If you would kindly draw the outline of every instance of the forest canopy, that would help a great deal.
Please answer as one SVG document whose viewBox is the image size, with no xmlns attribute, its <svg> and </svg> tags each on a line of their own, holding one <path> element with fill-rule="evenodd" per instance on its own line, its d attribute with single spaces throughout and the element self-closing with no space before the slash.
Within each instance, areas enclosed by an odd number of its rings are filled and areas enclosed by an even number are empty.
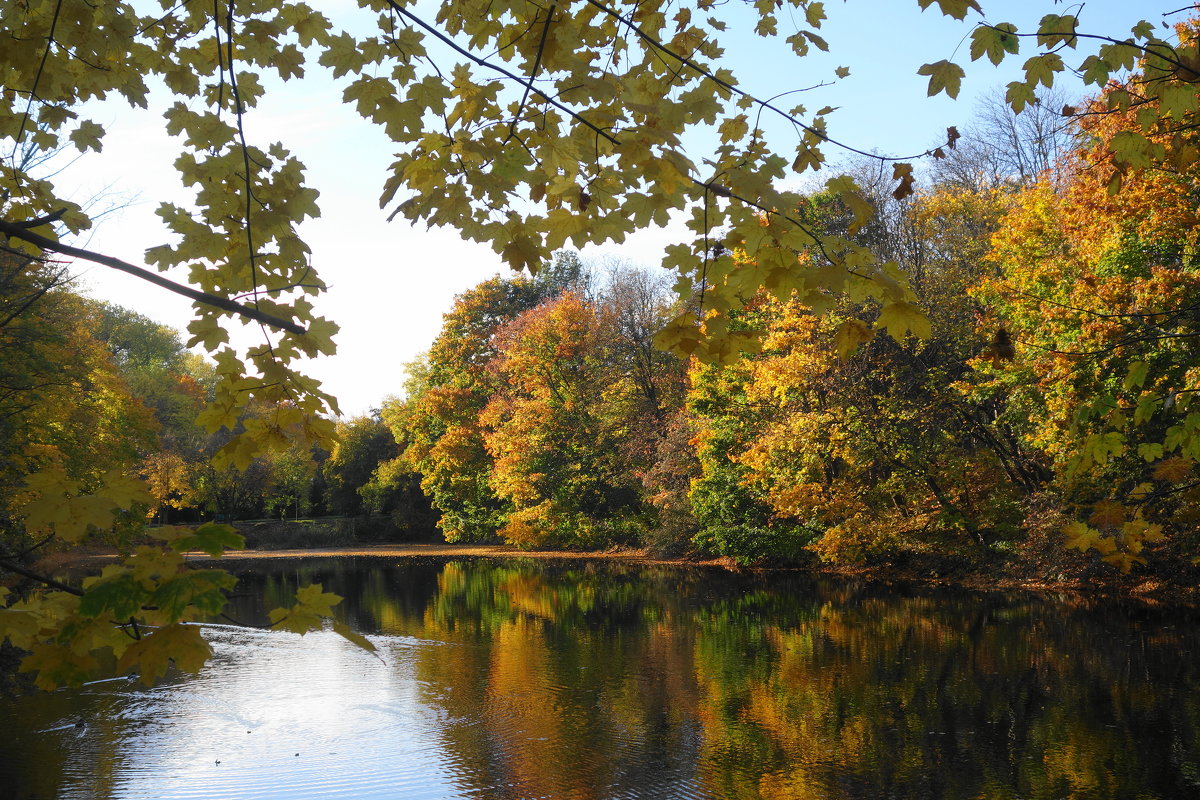
<svg viewBox="0 0 1200 800">
<path fill-rule="evenodd" d="M 918 485 L 962 534 L 987 547 L 1011 515 L 972 516 L 981 498 L 947 489 L 944 478 L 971 465 L 1021 487 L 1068 475 L 1070 504 L 1094 509 L 1070 529 L 1076 546 L 1126 568 L 1164 534 L 1145 512 L 1157 501 L 1188 504 L 1190 466 L 1200 454 L 1192 396 L 1190 267 L 1194 245 L 1188 208 L 1200 63 L 1194 25 L 1140 23 L 1129 32 L 1090 31 L 1072 14 L 1049 13 L 1030 31 L 988 17 L 974 0 L 918 0 L 963 23 L 969 60 L 1025 59 L 1004 100 L 1011 112 L 1035 113 L 1041 91 L 1070 71 L 1095 93 L 1058 111 L 1081 137 L 1047 180 L 1025 187 L 940 184 L 918 196 L 919 166 L 949 176 L 963 133 L 913 158 L 859 154 L 887 168 L 883 187 L 842 169 L 810 193 L 786 188 L 851 149 L 830 132 L 830 108 L 786 107 L 750 94 L 719 61 L 727 26 L 718 3 L 449 2 L 432 9 L 393 0 L 363 2 L 371 31 L 351 34 L 305 3 L 248 0 L 192 4 L 20 0 L 0 17 L 0 134 L 7 148 L 0 180 L 6 398 L 16 430 L 5 443 L 7 569 L 42 583 L 13 591 L 1 624 L 44 686 L 78 679 L 110 662 L 153 679 L 168 663 L 197 668 L 209 651 L 193 622 L 219 612 L 230 578 L 221 571 L 188 569 L 182 553 L 239 545 L 228 525 L 139 528 L 144 509 L 179 507 L 192 481 L 174 457 L 134 469 L 155 446 L 113 433 L 155 431 L 166 454 L 193 410 L 213 471 L 248 470 L 267 453 L 279 458 L 279 485 L 304 480 L 303 453 L 322 447 L 339 461 L 336 400 L 296 365 L 332 349 L 336 323 L 314 315 L 312 298 L 325 287 L 296 228 L 320 210 L 287 143 L 251 141 L 244 124 L 269 88 L 320 66 L 346 82 L 345 101 L 395 144 L 380 205 L 392 218 L 456 228 L 465 238 L 490 244 L 512 268 L 536 272 L 564 247 L 622 240 L 634 230 L 684 217 L 688 236 L 665 251 L 676 300 L 654 341 L 689 358 L 687 409 L 705 425 L 689 487 L 661 485 L 658 495 L 685 492 L 705 531 L 697 543 L 740 558 L 803 549 L 870 556 L 864 532 L 890 500 L 897 520 L 925 515 L 894 499 Z M 646 454 L 668 444 L 638 440 L 621 414 L 667 420 L 666 401 L 684 390 L 622 313 L 570 291 L 515 315 L 464 362 L 429 354 L 427 408 L 405 431 L 422 451 L 491 459 L 484 473 L 421 471 L 428 492 L 448 491 L 464 526 L 493 525 L 514 542 L 583 529 L 599 535 L 627 510 L 647 511 L 632 477 L 654 473 Z M 174 165 L 194 199 L 157 209 L 174 238 L 134 264 L 77 245 L 94 221 L 40 170 L 40 154 L 66 148 L 103 155 L 102 102 L 161 106 L 167 131 L 182 140 Z M 90 335 L 89 311 L 62 290 L 60 258 L 83 259 L 139 276 L 196 301 L 186 343 L 209 352 L 212 368 L 185 369 L 183 350 L 152 363 Z M 26 573 L 20 557 L 54 539 L 75 544 L 98 530 L 117 531 L 128 555 L 79 589 Z M 782 41 L 797 60 L 825 48 L 822 2 L 755 2 L 754 36 Z M 272 620 L 298 632 L 317 624 L 336 599 L 312 586 Z M 551 483 L 554 451 L 517 447 L 541 425 L 572 445 L 576 479 Z M 965 70 L 942 59 L 921 67 L 930 94 L 958 95 Z M 964 428 L 923 427 L 896 448 L 929 403 L 965 417 Z M 262 325 L 262 343 L 240 352 L 227 329 L 242 319 Z M 828 438 L 823 464 L 786 450 L 812 431 Z M 794 134 L 782 149 L 763 133 L 763 116 L 782 119 Z M 559 375 L 527 372 L 550 351 L 575 366 Z M 458 441 L 422 422 L 464 414 Z M 1046 354 L 1009 368 L 1014 341 Z M 594 443 L 569 438 L 581 426 L 606 434 Z M 760 416 L 732 419 L 729 408 L 746 402 Z M 590 395 L 595 386 L 623 387 L 620 398 Z M 1050 428 L 1026 433 L 1018 422 L 1045 419 Z M 155 270 L 186 269 L 187 286 Z M 152 412 L 155 424 L 114 423 Z M 79 438 L 35 440 L 39 429 Z M 507 389 L 480 391 L 500 375 Z"/>
</svg>

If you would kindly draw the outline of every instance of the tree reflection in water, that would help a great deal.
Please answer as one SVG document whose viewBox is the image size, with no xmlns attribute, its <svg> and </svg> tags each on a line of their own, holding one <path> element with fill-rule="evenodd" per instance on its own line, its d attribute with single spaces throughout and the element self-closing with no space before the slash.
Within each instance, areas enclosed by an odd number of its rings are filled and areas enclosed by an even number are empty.
<svg viewBox="0 0 1200 800">
<path fill-rule="evenodd" d="M 1200 796 L 1196 733 L 1200 699 L 1194 655 L 1200 632 L 1190 616 L 1118 604 L 899 588 L 852 582 L 833 584 L 790 575 L 734 575 L 718 570 L 636 567 L 593 562 L 479 561 L 304 561 L 271 563 L 243 576 L 238 615 L 251 622 L 291 595 L 297 585 L 317 581 L 346 597 L 341 611 L 356 630 L 405 646 L 404 655 L 356 668 L 365 688 L 345 691 L 414 699 L 387 703 L 387 725 L 402 727 L 417 708 L 436 754 L 405 750 L 404 760 L 431 758 L 443 780 L 428 793 L 478 798 L 1007 798 L 1172 798 Z M 383 760 L 356 766 L 351 745 L 342 770 L 359 770 L 358 797 L 393 797 L 400 769 L 418 773 L 422 765 Z M 60 694 L 41 701 L 41 723 L 71 718 Z M 195 680 L 220 681 L 224 663 Z M 29 758 L 10 744 L 2 758 Z"/>
</svg>

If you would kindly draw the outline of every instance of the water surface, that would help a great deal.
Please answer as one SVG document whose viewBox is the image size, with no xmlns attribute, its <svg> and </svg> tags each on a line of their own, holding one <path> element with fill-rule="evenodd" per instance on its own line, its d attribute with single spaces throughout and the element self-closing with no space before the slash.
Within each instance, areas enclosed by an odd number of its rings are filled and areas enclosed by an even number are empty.
<svg viewBox="0 0 1200 800">
<path fill-rule="evenodd" d="M 1200 628 L 1194 615 L 1119 604 L 823 582 L 792 576 L 738 576 L 719 571 L 561 562 L 330 559 L 255 563 L 241 580 L 234 618 L 263 623 L 266 609 L 285 604 L 297 586 L 317 581 L 344 596 L 343 617 L 380 648 L 370 655 L 329 632 L 301 636 L 221 625 L 205 627 L 216 656 L 198 676 L 176 675 L 152 689 L 122 678 L 55 693 L 0 701 L 0 798 L 489 798 L 867 798 L 1156 799 L 1200 797 L 1200 679 L 1196 665 Z"/>
</svg>

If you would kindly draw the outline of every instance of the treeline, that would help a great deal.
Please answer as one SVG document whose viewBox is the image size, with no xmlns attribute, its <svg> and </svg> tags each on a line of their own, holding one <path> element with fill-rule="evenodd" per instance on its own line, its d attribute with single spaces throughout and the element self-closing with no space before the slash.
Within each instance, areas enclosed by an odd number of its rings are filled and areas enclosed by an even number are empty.
<svg viewBox="0 0 1200 800">
<path fill-rule="evenodd" d="M 1120 149 L 1136 115 L 1084 114 L 1067 126 L 1050 96 L 1017 118 L 994 103 L 914 194 L 896 198 L 890 176 L 869 163 L 848 170 L 880 213 L 865 227 L 831 195 L 816 190 L 798 212 L 809 226 L 855 238 L 897 264 L 928 321 L 928 337 L 891 337 L 882 331 L 922 326 L 920 319 L 884 319 L 873 304 L 799 290 L 787 303 L 752 294 L 730 319 L 762 347 L 724 364 L 704 363 L 655 348 L 655 333 L 681 312 L 709 320 L 705 286 L 694 286 L 686 303 L 660 275 L 624 265 L 589 265 L 565 251 L 531 277 L 494 278 L 459 296 L 427 354 L 408 367 L 404 392 L 371 415 L 338 422 L 338 443 L 329 451 L 288 446 L 240 465 L 214 466 L 212 457 L 231 436 L 196 423 L 213 387 L 215 366 L 188 352 L 178 334 L 126 309 L 92 302 L 71 292 L 57 267 L 8 254 L 0 260 L 0 493 L 19 500 L 24 478 L 53 463 L 85 486 L 112 468 L 135 468 L 149 480 L 155 501 L 143 517 L 160 522 L 322 515 L 388 515 L 406 536 L 435 530 L 452 542 L 508 542 L 527 547 L 596 548 L 619 544 L 753 561 L 976 566 L 1005 562 L 1044 575 L 1078 574 L 1108 563 L 1124 570 L 1151 557 L 1180 568 L 1198 554 L 1200 413 L 1190 407 L 1200 383 L 1200 272 L 1196 265 L 1200 166 L 1185 157 L 1172 169 L 1149 169 Z M 272 426 L 285 444 L 294 408 L 253 408 L 241 424 Z M 831 267 L 824 253 L 798 253 L 791 280 Z"/>
<path fill-rule="evenodd" d="M 810 225 L 852 236 L 900 265 L 929 321 L 929 336 L 890 338 L 875 306 L 811 295 L 785 303 L 753 296 L 734 323 L 760 333 L 761 350 L 724 365 L 689 361 L 653 349 L 653 331 L 681 311 L 656 279 L 630 269 L 588 274 L 566 253 L 532 279 L 493 279 L 460 296 L 426 358 L 410 366 L 405 398 L 387 402 L 381 416 L 401 453 L 377 472 L 376 482 L 418 479 L 450 541 L 506 541 L 524 546 L 587 547 L 626 544 L 754 560 L 982 565 L 1000 558 L 1046 574 L 1079 573 L 1106 561 L 1125 570 L 1153 554 L 1183 566 L 1198 552 L 1194 525 L 1200 494 L 1191 468 L 1200 451 L 1200 415 L 1189 408 L 1200 374 L 1196 341 L 1200 286 L 1196 261 L 1198 168 L 1193 158 L 1172 171 L 1137 168 L 1118 148 L 1135 115 L 1083 115 L 1068 128 L 1048 99 L 1016 118 L 994 105 L 914 195 L 896 200 L 889 177 L 867 166 L 850 170 L 880 211 L 875 221 L 857 231 L 851 211 L 819 191 L 800 212 Z M 824 268 L 821 253 L 799 253 L 796 273 Z M 691 311 L 704 318 L 702 286 L 694 288 Z"/>
<path fill-rule="evenodd" d="M 216 365 L 187 349 L 179 333 L 127 308 L 93 301 L 73 291 L 63 266 L 0 252 L 0 498 L 0 532 L 11 545 L 19 544 L 21 527 L 13 512 L 22 502 L 27 476 L 46 469 L 60 469 L 86 492 L 111 470 L 138 472 L 148 480 L 153 502 L 125 516 L 130 532 L 147 522 L 188 523 L 202 520 L 361 514 L 367 510 L 388 511 L 408 499 L 398 487 L 365 500 L 357 490 L 381 462 L 398 453 L 389 433 L 355 422 L 341 424 L 341 442 L 331 450 L 291 447 L 272 452 L 243 465 L 215 466 L 212 457 L 231 438 L 228 431 L 210 432 L 197 420 L 211 401 Z M 241 424 L 286 424 L 289 408 L 254 408 Z M 417 504 L 405 518 L 409 519 L 429 510 Z M 429 529 L 432 519 L 417 520 Z"/>
</svg>

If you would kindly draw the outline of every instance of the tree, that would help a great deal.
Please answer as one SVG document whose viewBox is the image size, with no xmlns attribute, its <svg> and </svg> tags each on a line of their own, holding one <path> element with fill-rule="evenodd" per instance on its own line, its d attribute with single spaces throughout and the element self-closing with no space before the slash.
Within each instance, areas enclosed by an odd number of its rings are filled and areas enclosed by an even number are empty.
<svg viewBox="0 0 1200 800">
<path fill-rule="evenodd" d="M 326 506 L 332 513 L 345 516 L 357 516 L 365 510 L 361 489 L 370 483 L 379 465 L 396 457 L 398 453 L 393 435 L 377 414 L 349 419 L 338 424 L 338 441 L 321 467 L 326 479 Z"/>
<path fill-rule="evenodd" d="M 93 306 L 69 290 L 62 266 L 0 252 L 0 492 L 7 500 L 0 512 L 5 533 L 20 539 L 20 513 L 16 510 L 29 474 L 51 469 L 69 479 L 95 488 L 112 468 L 129 468 L 153 442 L 155 420 L 135 398 L 102 343 L 93 334 L 100 322 Z"/>
<path fill-rule="evenodd" d="M 1016 114 L 999 91 L 986 96 L 979 105 L 975 119 L 964 131 L 955 149 L 936 162 L 932 171 L 936 184 L 966 189 L 983 190 L 999 187 L 1027 185 L 1053 170 L 1073 147 L 1077 129 L 1071 114 L 1063 114 L 1071 99 L 1061 88 L 1037 90 L 1036 101 Z"/>
<path fill-rule="evenodd" d="M 335 401 L 295 368 L 300 359 L 331 351 L 335 324 L 314 315 L 310 297 L 322 288 L 295 227 L 317 213 L 315 190 L 303 185 L 303 166 L 283 144 L 250 142 L 244 122 L 272 81 L 302 77 L 311 58 L 349 81 L 344 97 L 391 138 L 398 151 L 380 202 L 408 220 L 455 226 L 467 238 L 490 243 L 513 267 L 534 269 L 563 245 L 618 240 L 637 227 L 664 223 L 672 212 L 691 216 L 689 240 L 668 248 L 664 266 L 679 273 L 682 294 L 698 293 L 708 316 L 682 311 L 659 337 L 660 344 L 710 360 L 729 359 L 754 340 L 754 333 L 730 324 L 730 316 L 763 285 L 779 300 L 798 292 L 802 302 L 821 310 L 834 296 L 874 297 L 897 335 L 925 326 L 900 271 L 846 236 L 815 231 L 793 212 L 803 198 L 780 188 L 782 179 L 820 166 L 836 142 L 827 132 L 827 111 L 785 110 L 748 94 L 716 63 L 725 22 L 719 17 L 653 3 L 629 11 L 594 0 L 561 5 L 497 5 L 466 0 L 443 4 L 433 22 L 398 0 L 368 0 L 379 24 L 372 36 L 335 32 L 328 18 L 303 3 L 248 0 L 178 6 L 146 15 L 127 2 L 22 0 L 0 22 L 0 66 L 8 90 L 0 98 L 0 134 L 19 151 L 29 141 L 48 151 L 68 141 L 82 152 L 102 150 L 104 128 L 83 116 L 97 100 L 148 106 L 151 82 L 161 81 L 168 93 L 167 130 L 184 138 L 176 167 L 196 198 L 189 209 L 165 203 L 158 212 L 178 239 L 146 252 L 146 262 L 158 268 L 185 266 L 194 287 L 178 285 L 150 270 L 63 242 L 92 224 L 80 207 L 15 159 L 0 174 L 0 231 L 13 249 L 83 258 L 135 274 L 197 301 L 190 342 L 211 352 L 219 375 L 201 424 L 229 434 L 215 461 L 246 468 L 260 451 L 332 440 Z M 1007 23 L 978 22 L 971 31 L 970 57 L 999 62 L 1029 40 L 1035 51 L 1005 97 L 1018 112 L 1066 66 L 1060 50 L 1101 41 L 1079 66 L 1087 82 L 1099 86 L 1142 63 L 1142 79 L 1108 95 L 1112 110 L 1138 109 L 1138 126 L 1115 140 L 1115 187 L 1131 168 L 1189 158 L 1194 150 L 1170 135 L 1195 120 L 1196 43 L 1185 29 L 1170 43 L 1145 22 L 1126 40 L 1080 34 L 1075 16 L 1048 14 L 1035 31 L 1021 33 Z M 59 470 L 29 474 L 25 528 L 71 538 L 147 494 L 115 473 L 92 490 Z M 180 619 L 200 613 L 194 605 L 150 614 L 163 628 L 125 648 L 103 640 L 154 675 L 162 661 L 160 647 L 174 641 L 194 666 L 204 654 Z M 791 0 L 798 31 L 785 39 L 797 57 L 828 46 L 818 33 L 826 13 L 821 3 Z M 261 345 L 237 353 L 223 327 L 229 318 L 250 319 L 272 328 Z M 760 114 L 784 116 L 799 140 L 786 156 L 768 142 L 757 121 Z M 944 60 L 921 67 L 931 91 L 958 94 L 962 68 Z M 828 184 L 863 225 L 873 211 L 854 182 L 839 176 Z M 307 594 L 290 617 L 299 628 L 328 604 L 319 590 Z M 778 37 L 780 7 L 757 5 L 756 35 Z M 711 154 L 688 153 L 689 132 L 709 128 L 720 142 Z M 941 11 L 960 20 L 980 7 L 972 0 L 936 0 Z M 113 610 L 89 593 L 80 613 L 107 624 Z M 912 190 L 912 163 L 904 159 L 892 165 L 899 195 Z M 61 629 L 48 623 L 20 641 L 48 646 Z M 167 567 L 140 589 L 151 597 L 176 575 Z M 41 650 L 28 664 L 50 666 L 62 653 Z M 244 416 L 253 404 L 275 409 L 266 419 Z M 435 63 L 448 51 L 463 59 L 451 68 Z M 208 527 L 205 542 L 220 542 L 226 534 Z M 98 586 L 131 580 L 127 571 Z"/>
<path fill-rule="evenodd" d="M 506 280 L 496 277 L 457 297 L 451 311 L 444 315 L 443 327 L 423 362 L 409 366 L 409 389 L 402 414 L 397 404 L 385 405 L 384 414 L 393 428 L 395 439 L 406 442 L 403 457 L 413 472 L 420 474 L 422 489 L 440 515 L 438 523 L 447 541 L 488 541 L 496 535 L 508 506 L 494 493 L 490 481 L 492 464 L 485 447 L 478 415 L 496 389 L 496 376 L 486 368 L 496 353 L 496 332 L 526 309 L 535 306 L 546 295 L 533 282 L 524 279 Z"/>
<path fill-rule="evenodd" d="M 525 312 L 498 332 L 499 350 L 491 366 L 499 376 L 499 387 L 480 414 L 486 448 L 494 463 L 491 486 L 513 506 L 500 533 L 508 541 L 525 546 L 594 545 L 614 537 L 607 531 L 627 520 L 634 521 L 642 508 L 629 446 L 637 426 L 625 411 L 637 377 L 627 372 L 611 345 L 617 340 L 617 319 L 611 308 L 587 302 L 571 291 Z"/>
<path fill-rule="evenodd" d="M 990 386 L 1004 385 L 1020 408 L 1022 435 L 1054 460 L 1057 489 L 1082 518 L 1066 527 L 1072 544 L 1126 570 L 1143 561 L 1142 549 L 1163 537 L 1161 524 L 1194 518 L 1199 500 L 1190 471 L 1200 455 L 1200 442 L 1194 432 L 1200 419 L 1191 401 L 1199 356 L 1195 310 L 1200 302 L 1200 279 L 1193 254 L 1198 224 L 1194 200 L 1200 177 L 1196 162 L 1174 168 L 1123 170 L 1116 143 L 1142 128 L 1135 115 L 1104 115 L 1082 123 L 1091 140 L 1062 165 L 1057 191 L 1047 180 L 1024 191 L 1006 217 L 991 256 L 1001 273 L 978 288 L 978 295 L 994 308 L 1021 352 L 1019 361 L 993 365 Z M 1186 146 L 1196 138 L 1192 131 L 1180 131 L 1170 147 Z M 1124 184 L 1121 193 L 1110 192 L 1114 175 Z M 1183 550 L 1190 555 L 1195 545 L 1190 541 Z M 1157 135 L 1151 141 L 1167 147 Z"/>
<path fill-rule="evenodd" d="M 265 503 L 267 513 L 284 519 L 289 515 L 296 519 L 312 509 L 312 491 L 317 465 L 311 449 L 297 444 L 285 451 L 269 454 L 269 463 L 271 478 L 271 488 Z"/>
</svg>

